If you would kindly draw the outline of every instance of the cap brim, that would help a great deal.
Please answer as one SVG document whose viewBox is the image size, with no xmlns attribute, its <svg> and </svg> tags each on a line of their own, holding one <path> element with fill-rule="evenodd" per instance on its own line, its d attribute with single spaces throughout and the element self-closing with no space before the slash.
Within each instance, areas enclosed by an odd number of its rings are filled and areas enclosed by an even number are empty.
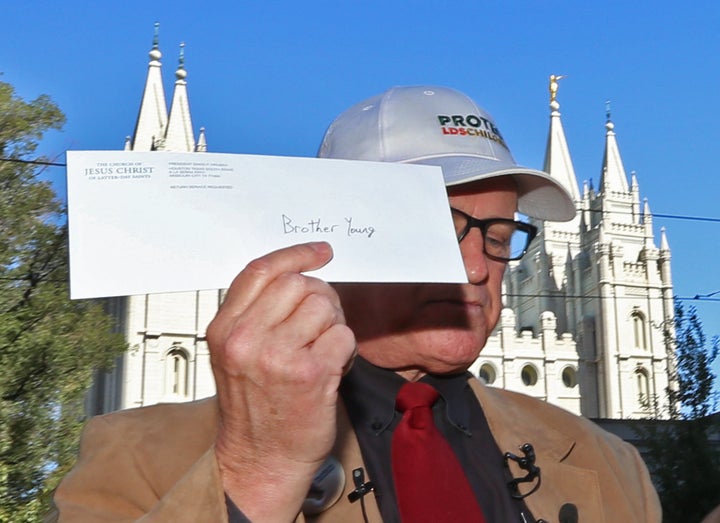
<svg viewBox="0 0 720 523">
<path fill-rule="evenodd" d="M 480 180 L 506 176 L 512 176 L 518 186 L 518 211 L 528 216 L 542 220 L 559 221 L 568 221 L 573 219 L 576 214 L 575 203 L 567 190 L 556 180 L 544 172 L 515 165 L 501 165 L 496 161 L 491 159 L 471 156 L 441 156 L 414 159 L 407 162 L 441 166 L 446 186 L 453 186 Z"/>
</svg>

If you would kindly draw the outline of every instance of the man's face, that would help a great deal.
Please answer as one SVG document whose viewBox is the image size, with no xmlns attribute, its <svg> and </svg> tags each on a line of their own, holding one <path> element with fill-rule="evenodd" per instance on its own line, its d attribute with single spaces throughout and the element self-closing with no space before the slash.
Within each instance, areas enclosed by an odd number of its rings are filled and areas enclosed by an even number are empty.
<svg viewBox="0 0 720 523">
<path fill-rule="evenodd" d="M 334 285 L 341 298 L 348 324 L 353 330 L 358 341 L 359 354 L 375 365 L 401 372 L 411 377 L 418 371 L 422 373 L 451 373 L 465 370 L 477 357 L 498 320 L 501 310 L 501 284 L 506 263 L 489 259 L 484 255 L 482 233 L 474 227 L 460 244 L 469 283 L 464 285 L 446 284 L 340 284 Z M 517 190 L 511 178 L 505 177 L 495 180 L 479 181 L 448 189 L 451 206 L 480 219 L 499 217 L 513 219 L 517 206 Z"/>
</svg>

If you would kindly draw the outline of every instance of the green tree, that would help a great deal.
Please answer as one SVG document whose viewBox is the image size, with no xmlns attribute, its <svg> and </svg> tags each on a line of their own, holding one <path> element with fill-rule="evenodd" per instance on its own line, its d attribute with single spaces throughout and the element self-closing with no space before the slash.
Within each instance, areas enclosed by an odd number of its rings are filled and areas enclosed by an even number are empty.
<svg viewBox="0 0 720 523">
<path fill-rule="evenodd" d="M 25 522 L 40 521 L 48 506 L 51 491 L 75 459 L 79 434 L 83 421 L 83 399 L 95 369 L 109 367 L 124 347 L 123 339 L 112 333 L 112 323 L 97 301 L 69 301 L 67 239 L 64 209 L 49 183 L 38 178 L 39 168 L 34 155 L 39 141 L 48 130 L 61 128 L 66 119 L 59 108 L 44 94 L 28 103 L 18 96 L 10 84 L 0 83 L 0 521 Z"/>
<path fill-rule="evenodd" d="M 720 449 L 712 444 L 712 435 L 720 433 L 720 414 L 712 415 L 717 405 L 714 389 L 714 376 L 711 366 L 718 353 L 719 340 L 717 336 L 708 342 L 694 306 L 686 311 L 680 301 L 676 300 L 674 321 L 671 329 L 667 327 L 665 335 L 675 353 L 675 366 L 671 373 L 671 385 L 667 391 L 669 402 L 668 414 L 671 421 L 651 423 L 639 431 L 645 446 L 644 454 L 663 505 L 664 523 L 682 523 L 699 521 L 716 506 L 720 503 Z"/>
</svg>

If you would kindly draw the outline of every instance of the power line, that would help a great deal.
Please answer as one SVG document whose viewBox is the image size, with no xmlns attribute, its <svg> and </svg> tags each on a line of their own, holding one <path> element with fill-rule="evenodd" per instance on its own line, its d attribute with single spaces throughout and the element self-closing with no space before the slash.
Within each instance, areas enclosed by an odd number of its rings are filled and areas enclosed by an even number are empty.
<svg viewBox="0 0 720 523">
<path fill-rule="evenodd" d="M 702 295 L 696 294 L 693 299 L 695 300 L 708 301 L 720 301 L 720 298 L 713 298 L 713 296 L 720 294 L 720 290 L 707 294 Z"/>
<path fill-rule="evenodd" d="M 653 217 L 676 219 L 684 220 L 701 221 L 717 223 L 720 223 L 720 218 L 703 217 L 691 216 L 687 216 L 667 214 L 653 214 L 651 213 Z"/>
<path fill-rule="evenodd" d="M 707 222 L 720 223 L 720 218 L 691 216 L 671 214 L 664 214 L 651 212 L 650 216 L 654 218 L 678 219 L 682 220 L 703 221 Z M 619 215 L 633 215 L 635 213 L 619 211 L 610 211 L 599 209 L 588 209 L 584 210 L 580 210 L 579 212 L 605 213 Z"/>
<path fill-rule="evenodd" d="M 45 161 L 41 160 L 28 160 L 8 158 L 0 158 L 0 161 L 25 164 L 38 165 L 49 166 L 66 167 L 66 163 L 61 163 Z"/>
</svg>

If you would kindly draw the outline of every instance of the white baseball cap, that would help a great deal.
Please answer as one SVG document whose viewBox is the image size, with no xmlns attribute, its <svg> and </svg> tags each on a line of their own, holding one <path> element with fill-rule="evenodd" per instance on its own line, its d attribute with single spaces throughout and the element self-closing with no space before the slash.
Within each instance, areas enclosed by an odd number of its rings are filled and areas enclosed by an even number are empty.
<svg viewBox="0 0 720 523">
<path fill-rule="evenodd" d="M 518 211 L 526 215 L 543 220 L 568 221 L 576 215 L 575 203 L 563 185 L 546 173 L 516 164 L 493 118 L 466 95 L 450 88 L 430 86 L 395 87 L 355 105 L 338 116 L 326 132 L 317 157 L 344 159 L 441 165 L 446 185 L 450 186 L 501 176 L 512 176 L 518 186 Z"/>
</svg>

